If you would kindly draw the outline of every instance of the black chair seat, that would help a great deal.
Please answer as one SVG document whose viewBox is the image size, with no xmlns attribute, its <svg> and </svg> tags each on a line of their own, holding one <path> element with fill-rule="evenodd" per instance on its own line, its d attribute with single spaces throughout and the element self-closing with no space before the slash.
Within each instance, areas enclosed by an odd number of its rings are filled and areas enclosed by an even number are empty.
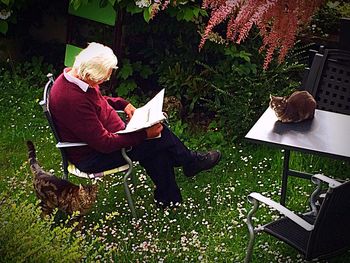
<svg viewBox="0 0 350 263">
<path fill-rule="evenodd" d="M 305 255 L 311 231 L 307 231 L 288 218 L 282 218 L 278 220 L 265 225 L 263 231 L 283 241 L 292 246 L 296 249 L 301 253 Z M 300 215 L 302 218 L 311 224 L 313 224 L 315 220 L 315 216 L 309 215 Z"/>
</svg>

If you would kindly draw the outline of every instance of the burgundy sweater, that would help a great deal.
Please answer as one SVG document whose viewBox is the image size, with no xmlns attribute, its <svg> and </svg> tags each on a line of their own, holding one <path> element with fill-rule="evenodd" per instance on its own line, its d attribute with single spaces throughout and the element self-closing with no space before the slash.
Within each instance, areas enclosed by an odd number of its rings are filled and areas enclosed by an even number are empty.
<svg viewBox="0 0 350 263">
<path fill-rule="evenodd" d="M 115 110 L 124 110 L 128 102 L 121 98 L 115 98 L 103 96 L 98 88 L 89 87 L 86 92 L 76 84 L 67 80 L 63 72 L 55 81 L 50 93 L 49 108 L 60 137 L 62 142 L 85 142 L 89 146 L 73 147 L 67 149 L 68 158 L 72 163 L 76 164 L 94 152 L 109 153 L 118 150 L 122 148 L 136 145 L 142 142 L 146 137 L 146 132 L 143 130 L 127 134 L 119 135 L 114 133 L 125 128 L 125 124 Z"/>
</svg>

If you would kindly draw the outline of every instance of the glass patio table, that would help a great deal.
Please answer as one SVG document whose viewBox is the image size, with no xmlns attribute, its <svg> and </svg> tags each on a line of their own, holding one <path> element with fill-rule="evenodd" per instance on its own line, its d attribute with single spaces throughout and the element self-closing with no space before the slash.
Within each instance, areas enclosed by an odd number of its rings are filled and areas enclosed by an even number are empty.
<svg viewBox="0 0 350 263">
<path fill-rule="evenodd" d="M 268 108 L 245 136 L 246 139 L 252 142 L 270 145 L 284 149 L 284 156 L 282 177 L 281 198 L 280 203 L 285 206 L 288 176 L 294 176 L 309 179 L 311 178 L 311 174 L 304 172 L 289 169 L 290 151 L 296 151 L 320 155 L 335 159 L 350 161 L 350 115 L 348 115 L 326 111 L 316 109 L 315 115 L 313 119 L 297 123 L 283 123 L 278 120 L 273 110 Z"/>
</svg>

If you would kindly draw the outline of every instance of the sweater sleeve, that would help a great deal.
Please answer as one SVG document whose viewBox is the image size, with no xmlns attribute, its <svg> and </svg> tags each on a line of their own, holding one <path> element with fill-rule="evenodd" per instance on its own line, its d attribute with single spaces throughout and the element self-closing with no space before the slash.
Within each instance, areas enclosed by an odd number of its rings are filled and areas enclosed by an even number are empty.
<svg viewBox="0 0 350 263">
<path fill-rule="evenodd" d="M 104 128 L 97 115 L 94 110 L 94 106 L 87 102 L 80 102 L 78 106 L 74 110 L 69 112 L 68 125 L 74 135 L 82 141 L 87 143 L 89 147 L 93 148 L 97 151 L 104 153 L 109 153 L 118 150 L 122 148 L 133 146 L 138 144 L 142 142 L 146 137 L 146 131 L 144 130 L 132 133 L 120 135 L 110 132 Z"/>
<path fill-rule="evenodd" d="M 128 101 L 120 97 L 115 97 L 103 96 L 107 101 L 109 105 L 110 105 L 116 110 L 124 110 L 125 108 L 129 103 Z"/>
</svg>

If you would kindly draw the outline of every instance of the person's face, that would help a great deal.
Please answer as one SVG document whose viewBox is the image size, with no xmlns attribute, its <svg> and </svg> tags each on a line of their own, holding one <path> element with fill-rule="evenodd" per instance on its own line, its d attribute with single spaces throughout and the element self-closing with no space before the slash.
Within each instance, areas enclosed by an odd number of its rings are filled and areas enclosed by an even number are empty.
<svg viewBox="0 0 350 263">
<path fill-rule="evenodd" d="M 107 76 L 105 80 L 106 81 L 108 81 L 110 78 L 112 74 L 113 70 L 112 68 L 108 70 Z"/>
<path fill-rule="evenodd" d="M 97 83 L 98 85 L 101 84 L 106 81 L 109 81 L 111 76 L 113 72 L 113 71 L 112 67 L 111 69 L 109 69 L 107 74 L 106 77 Z"/>
<path fill-rule="evenodd" d="M 112 73 L 113 69 L 109 69 L 105 77 L 106 78 L 101 79 L 100 81 L 96 82 L 92 80 L 88 77 L 84 81 L 88 83 L 89 85 L 95 87 L 93 86 L 99 85 L 109 80 Z"/>
</svg>

